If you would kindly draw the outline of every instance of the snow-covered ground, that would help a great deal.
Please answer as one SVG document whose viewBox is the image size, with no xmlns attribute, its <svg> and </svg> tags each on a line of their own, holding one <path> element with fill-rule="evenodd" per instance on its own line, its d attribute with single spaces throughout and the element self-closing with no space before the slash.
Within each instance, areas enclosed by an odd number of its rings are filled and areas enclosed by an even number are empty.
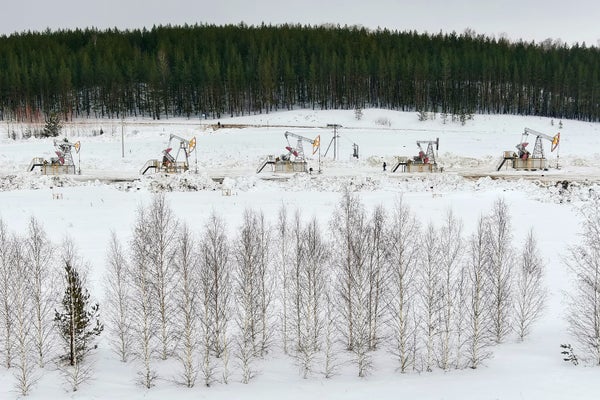
<svg viewBox="0 0 600 400">
<path fill-rule="evenodd" d="M 567 336 L 563 293 L 570 285 L 563 259 L 571 245 L 578 243 L 580 228 L 579 209 L 600 192 L 600 124 L 544 118 L 492 115 L 477 115 L 465 125 L 437 118 L 421 122 L 415 114 L 367 108 L 359 121 L 353 111 L 323 111 L 299 110 L 217 120 L 190 119 L 103 121 L 75 121 L 62 129 L 70 141 L 81 141 L 81 153 L 73 155 L 82 175 L 51 177 L 25 171 L 33 157 L 54 157 L 53 139 L 10 139 L 9 131 L 19 137 L 27 126 L 13 123 L 0 125 L 0 215 L 11 230 L 23 232 L 30 216 L 38 217 L 56 244 L 69 235 L 90 266 L 93 296 L 103 298 L 101 284 L 110 232 L 115 231 L 120 238 L 128 239 L 137 208 L 150 202 L 153 192 L 167 190 L 167 198 L 176 215 L 198 231 L 212 210 L 225 217 L 232 234 L 239 225 L 245 208 L 261 209 L 272 222 L 281 204 L 300 209 L 306 219 L 314 215 L 326 224 L 345 187 L 353 187 L 368 208 L 382 203 L 389 209 L 401 195 L 423 224 L 438 224 L 450 208 L 463 220 L 465 234 L 471 234 L 478 219 L 500 196 L 509 204 L 514 230 L 514 246 L 519 248 L 530 228 L 534 229 L 545 264 L 549 301 L 543 317 L 523 344 L 512 338 L 493 349 L 495 355 L 477 370 L 399 374 L 385 348 L 376 356 L 373 374 L 359 380 L 352 366 L 344 366 L 332 380 L 317 376 L 302 380 L 293 361 L 276 351 L 260 364 L 258 376 L 248 385 L 234 383 L 187 389 L 172 382 L 174 365 L 160 365 L 162 381 L 148 391 L 135 384 L 135 367 L 121 364 L 102 341 L 96 355 L 95 378 L 74 395 L 66 392 L 56 371 L 47 370 L 31 393 L 31 398 L 139 399 L 188 398 L 234 399 L 313 399 L 415 398 L 424 399 L 595 399 L 600 390 L 597 368 L 571 365 L 562 361 L 559 344 L 573 341 Z M 264 156 L 284 153 L 286 130 L 312 139 L 320 134 L 322 146 L 322 175 L 255 173 Z M 551 135 L 561 132 L 560 154 L 550 152 L 550 142 L 543 143 L 552 165 L 560 168 L 534 172 L 494 171 L 503 150 L 514 150 L 525 127 Z M 190 160 L 191 172 L 175 176 L 138 175 L 146 160 L 159 158 L 171 135 L 197 139 L 197 147 Z M 396 156 L 416 156 L 416 140 L 434 140 L 439 137 L 438 161 L 444 168 L 443 174 L 406 174 L 389 172 Z M 0 399 L 14 398 L 12 374 L 4 369 L 0 371 Z M 333 149 L 323 156 L 334 132 L 327 124 L 339 124 L 338 160 L 332 160 Z M 352 144 L 359 144 L 359 160 L 352 157 Z M 319 168 L 316 154 L 308 162 L 315 171 Z M 567 191 L 557 182 L 570 181 Z M 382 171 L 383 160 L 388 164 L 388 171 Z M 311 146 L 305 143 L 306 154 Z"/>
</svg>

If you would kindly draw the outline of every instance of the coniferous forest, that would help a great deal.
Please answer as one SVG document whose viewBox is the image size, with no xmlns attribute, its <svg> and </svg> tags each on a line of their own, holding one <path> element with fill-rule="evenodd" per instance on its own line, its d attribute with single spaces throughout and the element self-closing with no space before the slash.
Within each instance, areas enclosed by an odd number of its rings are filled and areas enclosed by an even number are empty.
<svg viewBox="0 0 600 400">
<path fill-rule="evenodd" d="M 572 46 L 550 41 L 540 43 L 491 38 L 471 32 L 434 35 L 384 30 L 373 31 L 358 27 L 281 25 L 250 26 L 240 25 L 161 26 L 139 30 L 96 29 L 29 32 L 0 37 L 0 119 L 36 122 L 55 112 L 67 120 L 74 118 L 120 118 L 130 116 L 159 118 L 178 117 L 220 117 L 264 113 L 295 108 L 344 109 L 375 107 L 407 111 L 427 111 L 451 114 L 478 113 L 533 115 L 595 121 L 600 120 L 600 48 L 576 44 Z"/>
</svg>

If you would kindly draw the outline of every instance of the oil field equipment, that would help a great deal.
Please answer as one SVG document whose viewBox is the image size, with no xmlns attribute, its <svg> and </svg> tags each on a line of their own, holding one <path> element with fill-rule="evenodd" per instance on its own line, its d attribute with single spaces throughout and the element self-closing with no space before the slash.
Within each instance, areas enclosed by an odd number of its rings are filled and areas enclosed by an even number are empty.
<svg viewBox="0 0 600 400">
<path fill-rule="evenodd" d="M 338 132 L 338 129 L 342 127 L 342 125 L 336 124 L 327 124 L 327 128 L 333 128 L 333 135 L 322 157 L 326 157 L 333 144 L 333 159 L 334 161 L 338 159 L 338 142 L 341 137 Z M 352 157 L 358 159 L 359 157 L 359 144 L 349 141 L 352 143 Z"/>
<path fill-rule="evenodd" d="M 309 142 L 312 146 L 312 154 L 319 152 L 319 172 L 321 171 L 320 166 L 320 134 L 314 140 L 288 131 L 286 131 L 284 135 L 288 145 L 284 147 L 288 152 L 277 157 L 270 155 L 260 163 L 256 173 L 262 172 L 267 165 L 270 165 L 272 172 L 309 172 L 303 146 L 303 142 Z M 297 140 L 294 147 L 290 142 L 290 137 Z"/>
<path fill-rule="evenodd" d="M 81 173 L 81 169 L 76 167 L 73 159 L 72 150 L 73 148 L 78 155 L 80 151 L 80 142 L 78 141 L 74 143 L 70 142 L 65 138 L 62 140 L 54 140 L 54 144 L 56 157 L 51 157 L 49 161 L 41 157 L 37 157 L 33 158 L 28 167 L 28 171 L 32 171 L 37 168 L 40 168 L 41 174 L 46 175 L 72 174 Z M 80 156 L 78 162 L 80 166 Z"/>
<path fill-rule="evenodd" d="M 394 172 L 400 171 L 401 172 L 441 172 L 441 168 L 439 168 L 436 159 L 436 153 L 439 149 L 439 137 L 435 140 L 417 141 L 418 155 L 411 158 L 404 156 L 398 156 L 396 162 L 391 171 Z M 423 150 L 423 145 L 427 145 L 426 150 Z"/>
<path fill-rule="evenodd" d="M 171 134 L 169 139 L 168 146 L 162 152 L 162 160 L 153 159 L 146 162 L 140 171 L 142 175 L 151 170 L 156 173 L 160 172 L 171 173 L 181 173 L 189 170 L 189 157 L 191 153 L 195 151 L 196 145 L 196 139 L 194 136 L 192 139 L 188 140 L 176 135 Z M 178 144 L 176 154 L 173 156 L 173 150 L 172 143 L 175 140 Z M 183 161 L 179 161 L 180 154 L 183 154 L 184 159 Z"/>
<path fill-rule="evenodd" d="M 543 140 L 548 140 L 551 144 L 551 153 L 556 150 L 557 158 L 556 164 L 558 169 L 558 148 L 560 141 L 560 132 L 553 136 L 538 132 L 529 128 L 525 128 L 520 141 L 516 146 L 518 152 L 510 151 L 505 151 L 497 166 L 497 172 L 506 164 L 506 165 L 518 170 L 548 170 L 548 161 L 545 156 Z M 527 140 L 530 135 L 535 136 L 535 141 L 533 151 L 529 152 L 527 148 L 529 144 Z"/>
</svg>

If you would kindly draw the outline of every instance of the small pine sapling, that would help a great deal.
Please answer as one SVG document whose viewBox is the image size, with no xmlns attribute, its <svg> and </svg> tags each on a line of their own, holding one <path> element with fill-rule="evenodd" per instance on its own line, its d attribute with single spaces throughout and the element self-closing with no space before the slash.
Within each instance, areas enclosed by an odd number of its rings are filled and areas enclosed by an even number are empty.
<svg viewBox="0 0 600 400">
<path fill-rule="evenodd" d="M 43 137 L 56 137 L 60 134 L 62 127 L 61 120 L 60 122 L 60 117 L 57 112 L 52 112 L 45 118 L 46 122 L 43 131 Z"/>
<path fill-rule="evenodd" d="M 61 355 L 61 360 L 68 362 L 69 366 L 74 366 L 83 359 L 90 350 L 93 339 L 103 331 L 103 324 L 100 323 L 99 316 L 99 303 L 90 305 L 90 296 L 87 289 L 84 287 L 78 271 L 73 267 L 69 261 L 65 261 L 65 276 L 66 285 L 63 298 L 61 303 L 60 310 L 55 310 L 55 321 L 60 335 L 65 342 L 66 348 L 66 354 Z"/>
<path fill-rule="evenodd" d="M 561 344 L 560 346 L 563 350 L 562 349 L 561 354 L 563 357 L 563 361 L 570 362 L 575 365 L 578 365 L 579 362 L 577 357 L 571 345 L 572 344 Z"/>
</svg>

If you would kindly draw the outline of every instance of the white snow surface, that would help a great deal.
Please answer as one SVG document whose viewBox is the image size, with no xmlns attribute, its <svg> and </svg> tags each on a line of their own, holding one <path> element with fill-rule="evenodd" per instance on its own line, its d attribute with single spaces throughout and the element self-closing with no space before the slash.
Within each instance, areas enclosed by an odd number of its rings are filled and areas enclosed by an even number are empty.
<svg viewBox="0 0 600 400">
<path fill-rule="evenodd" d="M 325 225 L 346 186 L 355 189 L 368 209 L 381 203 L 389 210 L 401 195 L 424 226 L 433 221 L 437 226 L 450 208 L 463 220 L 465 236 L 470 235 L 480 214 L 487 213 L 498 198 L 505 199 L 510 208 L 514 234 L 513 246 L 519 250 L 529 230 L 533 228 L 546 266 L 545 282 L 550 296 L 543 316 L 523 343 L 512 336 L 502 345 L 493 347 L 494 356 L 477 369 L 401 374 L 385 346 L 375 355 L 373 372 L 367 378 L 357 378 L 354 366 L 345 364 L 336 376 L 326 380 L 318 374 L 302 380 L 294 361 L 277 348 L 258 365 L 258 376 L 245 386 L 234 373 L 230 383 L 189 389 L 173 382 L 179 365 L 173 361 L 158 363 L 160 379 L 154 388 L 145 390 L 136 383 L 136 365 L 120 363 L 103 336 L 94 357 L 94 378 L 75 393 L 68 392 L 58 372 L 50 367 L 40 372 L 40 378 L 30 394 L 31 399 L 316 399 L 597 399 L 600 391 L 599 368 L 562 362 L 559 344 L 572 342 L 566 331 L 564 295 L 571 281 L 564 262 L 570 246 L 579 243 L 580 210 L 600 193 L 600 124 L 547 118 L 495 115 L 476 115 L 464 125 L 437 118 L 421 122 L 413 112 L 366 109 L 358 121 L 353 110 L 339 111 L 294 110 L 216 120 L 198 119 L 168 119 L 159 121 L 136 119 L 71 121 L 63 129 L 63 136 L 81 143 L 81 152 L 73 155 L 82 174 L 52 177 L 25 171 L 33 157 L 54 157 L 53 139 L 20 138 L 28 125 L 4 122 L 0 127 L 0 216 L 12 231 L 24 232 L 31 216 L 37 216 L 56 245 L 69 236 L 89 266 L 92 295 L 102 302 L 102 282 L 110 233 L 114 231 L 124 243 L 129 239 L 136 210 L 150 202 L 153 192 L 164 191 L 175 214 L 197 232 L 213 209 L 227 220 L 229 232 L 234 236 L 245 208 L 261 209 L 273 223 L 282 203 L 291 210 L 300 209 L 306 221 L 314 215 Z M 543 143 L 552 167 L 547 171 L 495 171 L 495 165 L 504 150 L 514 150 L 525 127 L 551 135 L 561 132 L 558 160 L 550 150 L 550 142 Z M 286 130 L 310 138 L 322 135 L 322 173 L 318 175 L 318 158 L 316 154 L 308 160 L 314 174 L 255 173 L 264 156 L 284 153 Z M 178 175 L 139 175 L 139 170 L 148 159 L 159 159 L 172 134 L 197 140 L 197 149 L 190 157 L 191 171 Z M 395 157 L 417 155 L 416 140 L 434 140 L 439 137 L 438 161 L 445 172 L 433 174 L 390 173 Z M 0 368 L 0 399 L 17 398 L 12 372 Z M 326 124 L 341 124 L 337 162 L 332 159 L 333 149 L 323 156 L 334 130 Z M 351 157 L 353 142 L 360 146 L 360 159 Z M 561 181 L 570 182 L 568 190 L 562 189 Z M 310 154 L 310 144 L 304 143 L 305 153 Z M 382 162 L 387 161 L 388 171 L 382 171 Z"/>
</svg>

